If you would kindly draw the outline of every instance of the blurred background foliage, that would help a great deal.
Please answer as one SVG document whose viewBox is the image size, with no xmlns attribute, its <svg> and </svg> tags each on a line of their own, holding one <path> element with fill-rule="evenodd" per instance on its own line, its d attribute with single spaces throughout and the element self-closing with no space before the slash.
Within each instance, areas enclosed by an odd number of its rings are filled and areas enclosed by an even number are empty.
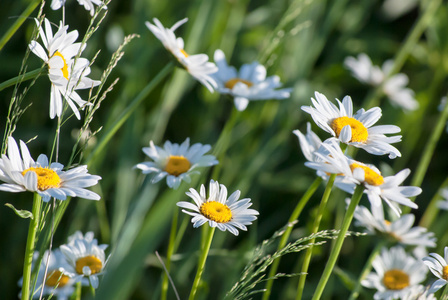
<svg viewBox="0 0 448 300">
<path fill-rule="evenodd" d="M 108 80 L 121 79 L 102 104 L 91 125 L 92 132 L 104 127 L 76 162 L 83 162 L 107 128 L 116 122 L 118 116 L 138 94 L 172 59 L 160 42 L 148 31 L 143 22 L 157 18 L 167 27 L 186 16 L 190 20 L 175 32 L 185 40 L 187 53 L 207 53 L 212 61 L 214 49 L 222 49 L 235 67 L 257 60 L 266 65 L 269 75 L 279 74 L 285 87 L 295 88 L 289 100 L 253 102 L 238 115 L 227 152 L 220 157 L 218 181 L 226 185 L 230 192 L 240 189 L 243 197 L 250 197 L 260 214 L 258 221 L 237 237 L 217 231 L 200 289 L 203 299 L 222 299 L 239 277 L 255 246 L 285 225 L 296 203 L 315 178 L 314 172 L 303 165 L 304 159 L 292 130 L 299 129 L 303 132 L 311 118 L 300 110 L 300 105 L 309 105 L 315 90 L 325 94 L 330 100 L 350 95 L 357 111 L 373 89 L 360 83 L 343 67 L 343 58 L 365 52 L 377 66 L 397 54 L 427 1 L 374 1 L 274 0 L 253 1 L 221 0 L 165 1 L 150 0 L 112 1 L 108 7 L 107 18 L 89 41 L 83 56 L 90 59 L 102 49 L 92 68 L 91 78 L 97 79 L 126 34 L 140 34 L 125 49 L 125 54 Z M 132 166 L 146 159 L 141 150 L 151 139 L 160 144 L 167 140 L 180 143 L 190 136 L 192 143 L 215 144 L 234 107 L 231 100 L 216 93 L 211 94 L 182 70 L 177 69 L 157 86 L 89 167 L 90 174 L 99 174 L 103 179 L 95 190 L 103 195 L 100 203 L 79 199 L 72 200 L 54 236 L 54 246 L 65 243 L 67 236 L 77 230 L 94 232 L 99 241 L 115 249 L 119 240 L 125 243 L 116 275 L 105 280 L 97 295 L 101 299 L 157 299 L 160 292 L 161 265 L 154 255 L 155 250 L 164 256 L 175 202 L 188 199 L 184 193 L 190 186 L 183 182 L 178 191 L 169 191 L 163 182 L 154 186 Z M 377 165 L 385 172 L 397 172 L 406 166 L 414 171 L 438 115 L 437 105 L 446 93 L 448 12 L 447 4 L 443 3 L 420 39 L 412 48 L 401 71 L 407 74 L 420 106 L 418 111 L 406 113 L 391 105 L 384 96 L 379 104 L 384 112 L 380 124 L 395 124 L 402 128 L 403 141 L 397 146 L 404 156 L 393 161 L 359 151 L 356 159 Z M 0 266 L 2 299 L 15 299 L 19 291 L 17 283 L 20 277 L 28 223 L 4 206 L 0 211 Z M 26 97 L 23 106 L 32 104 L 22 117 L 13 136 L 25 141 L 38 137 L 28 145 L 33 156 L 51 151 L 57 121 L 48 119 L 50 86 L 46 76 L 41 76 Z M 185 235 L 173 260 L 171 275 L 181 295 L 188 294 L 195 269 L 200 233 L 188 223 Z M 0 52 L 0 83 L 17 75 L 35 24 L 30 17 Z M 418 219 L 446 176 L 448 161 L 446 157 L 447 139 L 445 133 L 440 141 L 423 184 L 423 193 L 416 199 L 420 209 L 414 212 Z M 374 237 L 347 238 L 340 257 L 338 274 L 356 278 L 376 241 Z M 0 14 L 0 34 L 4 33 L 30 2 L 23 0 L 2 0 Z M 66 23 L 83 36 L 91 17 L 75 0 L 67 0 Z M 345 210 L 344 193 L 335 191 L 321 225 L 322 229 L 337 228 Z M 310 297 L 319 279 L 330 244 L 316 248 L 304 294 L 305 300 Z M 81 122 L 72 117 L 62 128 L 59 161 L 65 163 L 69 158 Z M 291 240 L 307 235 L 323 191 L 322 186 L 308 204 L 291 236 Z M 272 299 L 290 299 L 294 297 L 298 278 L 282 278 L 275 281 Z M 340 276 L 333 276 L 323 295 L 328 299 L 345 299 L 349 293 Z M 2 203 L 13 203 L 16 208 L 31 210 L 30 193 L 14 194 L 1 192 Z M 300 255 L 290 254 L 282 259 L 279 271 L 285 273 L 300 272 Z M 2 133 L 13 88 L 0 91 L 0 127 Z M 62 11 L 52 11 L 48 2 L 43 10 L 47 18 L 58 25 Z M 431 228 L 440 238 L 448 224 L 444 217 Z M 32 53 L 27 62 L 28 70 L 39 68 L 42 62 Z M 195 182 L 206 183 L 214 170 L 208 171 Z M 328 136 L 313 124 L 313 128 L 323 140 Z M 362 297 L 371 298 L 374 291 L 364 291 Z M 106 214 L 108 223 L 100 222 L 102 212 Z M 121 240 L 125 226 L 131 233 Z M 169 298 L 175 297 L 170 289 Z"/>
</svg>

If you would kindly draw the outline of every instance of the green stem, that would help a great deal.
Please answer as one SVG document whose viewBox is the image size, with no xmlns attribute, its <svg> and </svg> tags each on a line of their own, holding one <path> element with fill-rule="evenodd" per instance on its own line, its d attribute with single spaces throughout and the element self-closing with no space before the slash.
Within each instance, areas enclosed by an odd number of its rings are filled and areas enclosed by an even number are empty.
<svg viewBox="0 0 448 300">
<path fill-rule="evenodd" d="M 90 288 L 91 292 L 93 298 L 95 298 L 95 288 L 91 285 L 93 284 L 90 284 Z"/>
<path fill-rule="evenodd" d="M 363 269 L 357 281 L 356 285 L 353 289 L 351 294 L 349 300 L 354 300 L 358 298 L 361 287 L 361 283 L 364 278 L 370 273 L 372 266 L 373 261 L 377 256 L 386 243 L 385 241 L 378 243 L 374 249 L 371 253 L 368 259 L 365 264 Z"/>
<path fill-rule="evenodd" d="M 277 252 L 285 246 L 293 229 L 293 221 L 297 220 L 304 207 L 308 201 L 318 188 L 322 181 L 322 177 L 317 177 L 302 197 L 298 202 L 288 221 L 288 226 L 283 235 L 281 239 L 277 248 Z M 265 300 L 269 299 L 274 281 L 274 277 L 277 271 L 279 263 L 281 258 L 279 257 L 272 263 L 268 277 L 268 280 L 265 286 L 265 291 L 262 299 Z"/>
<path fill-rule="evenodd" d="M 165 265 L 166 269 L 164 273 L 162 284 L 162 288 L 161 297 L 162 300 L 166 300 L 167 298 L 167 294 L 169 282 L 168 273 L 170 269 L 171 258 L 173 254 L 175 249 L 175 245 L 178 219 L 179 211 L 180 210 L 176 209 L 175 208 L 174 213 L 172 220 L 171 229 L 169 238 L 169 242 L 167 252 L 166 261 Z"/>
<path fill-rule="evenodd" d="M 195 277 L 191 291 L 188 299 L 191 300 L 195 299 L 198 286 L 199 286 L 200 281 L 204 268 L 205 264 L 210 248 L 215 230 L 215 227 L 211 227 L 205 239 L 204 248 L 201 252 L 202 252 L 200 257 L 199 259 L 197 272 Z"/>
<path fill-rule="evenodd" d="M 16 20 L 13 24 L 8 30 L 2 37 L 0 40 L 0 51 L 4 46 L 11 38 L 20 27 L 23 23 L 39 4 L 42 0 L 33 0 L 23 12 Z"/>
<path fill-rule="evenodd" d="M 446 285 L 440 298 L 442 300 L 447 300 L 448 298 L 448 285 Z"/>
<path fill-rule="evenodd" d="M 172 71 L 174 65 L 173 63 L 169 63 L 154 77 L 152 81 L 148 83 L 145 87 L 130 104 L 121 114 L 118 119 L 110 129 L 106 133 L 98 144 L 93 152 L 89 156 L 86 160 L 86 163 L 89 164 L 98 155 L 102 152 L 107 144 L 124 123 L 132 114 L 140 104 L 167 75 Z"/>
<path fill-rule="evenodd" d="M 439 188 L 437 192 L 433 197 L 425 211 L 418 225 L 427 228 L 429 228 L 432 224 L 433 222 L 436 218 L 439 212 L 438 203 L 439 202 L 441 197 L 440 194 L 443 189 L 448 185 L 448 176 Z"/>
<path fill-rule="evenodd" d="M 358 185 L 353 195 L 346 213 L 337 239 L 334 247 L 327 262 L 326 266 L 316 289 L 313 296 L 312 300 L 316 300 L 320 298 L 331 274 L 338 257 L 344 241 L 347 232 L 353 218 L 356 206 L 358 205 L 361 199 L 364 189 L 363 185 Z"/>
<path fill-rule="evenodd" d="M 313 224 L 312 233 L 310 234 L 314 234 L 318 232 L 321 220 L 325 210 L 336 176 L 336 174 L 332 174 L 329 178 L 319 207 L 318 212 Z M 301 271 L 302 275 L 300 276 L 299 283 L 296 294 L 296 298 L 297 300 L 302 298 L 303 291 L 308 270 L 312 255 L 313 246 L 310 246 L 306 251 Z M 315 239 L 310 240 L 310 244 L 313 244 L 315 241 Z"/>
<path fill-rule="evenodd" d="M 34 193 L 33 205 L 32 210 L 32 217 L 30 221 L 27 240 L 24 261 L 23 274 L 22 295 L 22 299 L 26 300 L 30 299 L 31 292 L 30 290 L 31 278 L 32 264 L 35 244 L 36 236 L 37 231 L 38 231 L 40 215 L 41 206 L 42 202 L 41 197 L 38 193 Z"/>
<path fill-rule="evenodd" d="M 40 73 L 42 69 L 43 68 L 40 68 L 17 76 L 8 80 L 4 81 L 5 82 L 0 83 L 0 91 L 6 88 L 14 85 L 20 82 L 26 81 L 34 78 L 38 76 Z"/>
<path fill-rule="evenodd" d="M 81 300 L 82 287 L 82 283 L 81 281 L 76 283 L 75 294 L 75 298 L 73 299 L 77 300 Z"/>
</svg>

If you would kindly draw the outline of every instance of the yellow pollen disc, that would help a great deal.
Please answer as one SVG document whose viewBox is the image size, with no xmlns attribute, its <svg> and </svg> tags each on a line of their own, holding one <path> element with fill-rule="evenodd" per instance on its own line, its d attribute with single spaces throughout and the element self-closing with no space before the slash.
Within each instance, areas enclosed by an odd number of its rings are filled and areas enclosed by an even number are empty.
<svg viewBox="0 0 448 300">
<path fill-rule="evenodd" d="M 218 223 L 225 223 L 229 222 L 232 218 L 232 213 L 229 207 L 228 206 L 216 201 L 209 201 L 205 203 L 200 207 L 200 213 L 208 219 L 214 221 Z"/>
<path fill-rule="evenodd" d="M 367 141 L 368 136 L 368 132 L 366 127 L 363 124 L 363 123 L 353 118 L 348 117 L 344 116 L 345 117 L 341 117 L 333 119 L 329 125 L 334 131 L 338 138 L 342 129 L 342 128 L 348 125 L 351 127 L 351 135 L 352 133 L 351 140 L 348 142 L 359 142 L 363 143 Z"/>
<path fill-rule="evenodd" d="M 249 87 L 253 86 L 253 83 L 249 81 L 243 79 L 237 78 L 232 78 L 225 83 L 225 87 L 231 89 L 238 83 L 240 82 L 243 83 Z"/>
<path fill-rule="evenodd" d="M 45 282 L 45 285 L 52 287 L 56 287 L 61 288 L 67 284 L 69 280 L 69 277 L 58 270 L 55 270 L 50 273 Z"/>
<path fill-rule="evenodd" d="M 31 168 L 24 170 L 22 173 L 23 177 L 27 172 L 31 171 L 37 174 L 37 186 L 39 191 L 44 191 L 50 188 L 59 188 L 61 184 L 61 180 L 57 173 L 51 169 L 50 170 L 47 166 L 46 168 L 38 167 L 37 168 L 31 167 Z"/>
<path fill-rule="evenodd" d="M 384 182 L 384 178 L 379 174 L 370 168 L 356 163 L 352 163 L 350 166 L 351 170 L 354 171 L 354 169 L 359 168 L 363 169 L 365 174 L 365 178 L 364 182 L 368 183 L 369 185 L 378 186 L 383 184 Z"/>
<path fill-rule="evenodd" d="M 83 274 L 83 268 L 86 266 L 90 268 L 91 272 L 91 274 L 95 274 L 100 272 L 102 269 L 102 263 L 100 259 L 92 255 L 80 258 L 76 261 L 76 272 L 79 274 Z"/>
<path fill-rule="evenodd" d="M 396 269 L 392 269 L 390 270 L 389 270 L 384 273 L 383 282 L 386 288 L 390 290 L 401 290 L 409 286 L 410 282 L 409 275 L 404 272 L 401 270 Z"/>
<path fill-rule="evenodd" d="M 165 167 L 165 171 L 171 175 L 178 176 L 183 173 L 187 172 L 190 168 L 191 164 L 188 159 L 183 156 L 178 156 L 170 155 L 167 163 Z"/>
<path fill-rule="evenodd" d="M 181 49 L 180 52 L 187 58 L 189 56 L 184 49 Z"/>
<path fill-rule="evenodd" d="M 58 51 L 56 51 L 53 56 L 57 56 L 61 57 L 64 63 L 63 69 L 62 67 L 61 69 L 63 73 L 64 79 L 65 77 L 68 81 L 69 77 L 68 66 L 65 59 L 62 54 Z"/>
<path fill-rule="evenodd" d="M 442 277 L 444 280 L 448 280 L 448 266 L 444 266 L 443 271 Z"/>
<path fill-rule="evenodd" d="M 389 226 L 391 223 L 390 221 L 386 220 L 384 220 L 385 224 Z"/>
</svg>

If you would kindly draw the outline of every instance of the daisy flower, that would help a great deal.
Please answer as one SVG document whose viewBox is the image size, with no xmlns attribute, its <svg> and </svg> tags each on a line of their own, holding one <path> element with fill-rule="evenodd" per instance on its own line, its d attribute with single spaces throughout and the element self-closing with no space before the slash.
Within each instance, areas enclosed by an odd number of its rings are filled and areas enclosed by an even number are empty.
<svg viewBox="0 0 448 300">
<path fill-rule="evenodd" d="M 158 19 L 153 19 L 154 25 L 147 21 L 145 24 L 152 33 L 161 41 L 164 46 L 176 59 L 181 65 L 187 71 L 211 92 L 213 92 L 217 85 L 211 74 L 215 73 L 218 69 L 214 63 L 208 61 L 208 55 L 204 54 L 189 55 L 184 49 L 184 42 L 182 38 L 175 36 L 174 31 L 188 20 L 187 18 L 181 20 L 177 22 L 170 28 L 165 28 Z"/>
<path fill-rule="evenodd" d="M 216 227 L 222 231 L 227 230 L 236 236 L 239 234 L 238 229 L 246 231 L 247 229 L 246 225 L 250 225 L 253 221 L 257 219 L 258 211 L 249 208 L 252 204 L 249 198 L 238 200 L 240 196 L 240 191 L 238 190 L 233 193 L 227 198 L 227 188 L 223 185 L 211 180 L 209 187 L 209 198 L 206 197 L 206 191 L 204 185 L 201 185 L 200 194 L 194 189 L 190 187 L 190 191 L 185 194 L 194 200 L 194 204 L 182 201 L 177 203 L 178 207 L 185 208 L 181 211 L 194 217 L 191 219 L 194 229 L 208 222 L 210 227 Z"/>
<path fill-rule="evenodd" d="M 409 255 L 405 252 L 404 248 L 398 246 L 390 249 L 383 248 L 380 255 L 375 258 L 372 264 L 375 271 L 368 274 L 366 278 L 362 281 L 362 285 L 369 288 L 373 288 L 377 290 L 374 296 L 374 299 L 385 299 L 390 300 L 400 298 L 405 295 L 415 286 L 426 279 L 427 270 L 422 262 Z"/>
<path fill-rule="evenodd" d="M 42 286 L 43 288 L 43 296 L 49 295 L 56 296 L 58 300 L 68 300 L 75 290 L 74 283 L 75 283 L 74 279 L 69 276 L 66 271 L 69 266 L 65 258 L 65 257 L 59 249 L 54 249 L 51 253 L 47 250 L 44 254 L 40 266 L 36 281 L 36 289 L 33 293 L 33 298 L 39 298 Z M 36 261 L 40 253 L 35 252 L 33 258 L 33 266 Z M 44 277 L 48 262 L 47 274 L 44 281 Z M 22 284 L 22 278 L 19 282 L 20 287 Z"/>
<path fill-rule="evenodd" d="M 48 66 L 48 73 L 51 83 L 50 110 L 50 118 L 61 117 L 63 109 L 62 98 L 65 99 L 77 118 L 80 119 L 80 114 L 77 105 L 82 109 L 89 104 L 78 95 L 75 90 L 82 89 L 89 89 L 100 84 L 102 81 L 95 81 L 85 76 L 90 75 L 90 62 L 84 58 L 78 58 L 75 63 L 74 57 L 86 47 L 79 43 L 74 43 L 78 36 L 78 32 L 75 30 L 67 33 L 68 26 L 63 26 L 61 22 L 57 31 L 54 36 L 52 30 L 50 22 L 46 18 L 44 19 L 45 31 L 39 24 L 38 20 L 35 21 L 39 27 L 39 33 L 44 47 L 35 41 L 31 41 L 29 45 L 31 51 L 44 61 Z"/>
<path fill-rule="evenodd" d="M 84 188 L 96 185 L 101 176 L 92 175 L 88 174 L 87 166 L 84 165 L 73 168 L 67 171 L 62 170 L 64 166 L 56 162 L 49 164 L 47 156 L 42 154 L 38 157 L 37 162 L 33 160 L 25 143 L 20 140 L 20 151 L 15 139 L 9 136 L 7 155 L 2 155 L 0 162 L 0 180 L 6 183 L 0 184 L 0 190 L 8 192 L 20 192 L 27 191 L 36 192 L 41 196 L 43 201 L 47 202 L 53 197 L 60 200 L 64 200 L 68 197 L 79 197 L 87 199 L 96 200 L 100 199 L 99 195 Z"/>
<path fill-rule="evenodd" d="M 444 210 L 448 210 L 448 188 L 446 188 L 441 191 L 441 195 L 443 198 L 444 199 L 438 202 L 438 206 L 439 208 Z"/>
<path fill-rule="evenodd" d="M 421 285 L 417 285 L 410 288 L 407 292 L 403 294 L 401 299 L 404 300 L 437 300 L 437 299 L 432 292 L 431 294 L 429 291 L 425 286 Z"/>
<path fill-rule="evenodd" d="M 332 138 L 324 142 L 315 154 L 320 160 L 316 162 L 306 162 L 305 165 L 318 171 L 318 175 L 322 176 L 326 174 L 338 174 L 338 176 L 344 176 L 348 182 L 364 185 L 366 193 L 372 206 L 377 208 L 382 207 L 382 203 L 381 199 L 389 205 L 395 213 L 399 216 L 401 211 L 397 204 L 401 204 L 413 208 L 418 208 L 418 206 L 408 198 L 419 195 L 421 191 L 420 187 L 406 186 L 399 186 L 410 174 L 410 169 L 405 169 L 393 176 L 383 177 L 378 169 L 372 165 L 367 165 L 346 156 L 342 151 L 336 139 Z M 349 185 L 342 185 L 340 183 L 338 187 L 350 193 L 353 193 L 353 187 Z M 335 181 L 335 186 L 339 183 Z"/>
<path fill-rule="evenodd" d="M 95 11 L 95 5 L 99 6 L 103 5 L 103 1 L 99 0 L 78 0 L 79 5 L 83 5 L 86 10 L 90 11 L 90 15 L 93 16 Z M 65 5 L 66 0 L 52 0 L 51 7 L 53 10 L 57 10 L 61 8 L 61 7 Z M 106 7 L 104 4 L 103 9 L 107 9 L 107 5 Z"/>
<path fill-rule="evenodd" d="M 234 103 L 236 108 L 240 111 L 245 110 L 250 100 L 284 99 L 290 97 L 290 93 L 293 89 L 283 89 L 275 90 L 282 85 L 278 76 L 271 76 L 266 78 L 266 68 L 257 62 L 254 62 L 250 64 L 244 64 L 241 68 L 239 72 L 234 67 L 227 64 L 223 51 L 218 49 L 214 54 L 214 59 L 218 67 L 218 71 L 212 75 L 216 81 L 218 86 L 218 91 L 222 94 L 226 94 L 234 97 Z"/>
<path fill-rule="evenodd" d="M 372 126 L 380 119 L 382 113 L 379 107 L 370 108 L 367 112 L 363 109 L 358 110 L 354 115 L 352 99 L 346 95 L 341 103 L 337 98 L 339 108 L 332 103 L 321 93 L 315 92 L 316 101 L 313 97 L 311 99 L 314 106 L 301 106 L 302 110 L 310 114 L 317 125 L 324 130 L 340 140 L 342 142 L 363 149 L 369 153 L 376 155 L 380 155 L 389 154 L 389 158 L 394 158 L 401 156 L 400 152 L 390 144 L 401 141 L 401 136 L 386 137 L 385 134 L 401 132 L 399 126 L 389 125 Z"/>
<path fill-rule="evenodd" d="M 444 257 L 436 253 L 430 253 L 428 257 L 423 258 L 423 261 L 434 275 L 439 278 L 439 279 L 434 282 L 431 286 L 429 290 L 430 293 L 434 293 L 442 287 L 447 284 L 448 280 L 448 247 L 444 247 Z"/>
<path fill-rule="evenodd" d="M 371 60 L 365 53 L 359 54 L 357 59 L 353 57 L 347 57 L 344 61 L 344 65 L 350 70 L 352 74 L 358 81 L 375 86 L 382 86 L 382 89 L 385 94 L 390 100 L 392 105 L 400 107 L 404 110 L 410 111 L 415 110 L 419 107 L 419 103 L 415 100 L 414 93 L 412 90 L 406 87 L 409 81 L 408 76 L 402 73 L 396 74 L 392 76 L 388 76 L 393 65 L 391 60 L 386 61 L 381 68 L 372 64 Z"/>
<path fill-rule="evenodd" d="M 412 227 L 416 217 L 412 214 L 403 215 L 398 219 L 394 221 L 389 221 L 384 218 L 384 214 L 382 209 L 372 212 L 367 208 L 363 206 L 358 206 L 355 211 L 354 216 L 355 220 L 355 225 L 365 227 L 368 233 L 374 235 L 379 234 L 395 242 L 405 245 L 421 246 L 432 247 L 436 247 L 436 239 L 433 232 L 427 232 L 427 229 L 419 226 Z"/>
<path fill-rule="evenodd" d="M 144 147 L 142 151 L 154 161 L 152 162 L 143 162 L 136 165 L 135 168 L 141 169 L 144 174 L 154 173 L 155 175 L 152 179 L 151 183 L 155 183 L 166 177 L 167 185 L 171 188 L 177 189 L 182 181 L 191 182 L 190 175 L 200 173 L 194 169 L 201 167 L 207 167 L 219 164 L 214 155 L 204 155 L 211 149 L 211 145 L 204 145 L 197 143 L 190 146 L 190 140 L 188 137 L 181 145 L 168 141 L 167 140 L 162 148 L 154 145 L 153 141 L 150 141 L 150 147 Z"/>
<path fill-rule="evenodd" d="M 321 139 L 311 130 L 311 125 L 308 121 L 307 126 L 307 130 L 306 135 L 302 134 L 299 130 L 294 130 L 293 133 L 298 137 L 301 149 L 303 154 L 308 161 L 315 161 L 316 159 L 314 153 L 318 150 L 322 143 Z"/>
<path fill-rule="evenodd" d="M 67 269 L 68 274 L 70 274 L 74 277 L 75 281 L 80 281 L 84 277 L 88 277 L 90 283 L 93 288 L 97 288 L 99 281 L 98 276 L 103 274 L 107 262 L 105 253 L 105 249 L 109 246 L 104 244 L 98 246 L 98 241 L 94 237 L 93 232 L 88 232 L 84 235 L 78 231 L 67 240 L 69 240 L 68 244 L 62 245 L 60 247 L 61 252 L 63 253 L 69 265 Z"/>
</svg>

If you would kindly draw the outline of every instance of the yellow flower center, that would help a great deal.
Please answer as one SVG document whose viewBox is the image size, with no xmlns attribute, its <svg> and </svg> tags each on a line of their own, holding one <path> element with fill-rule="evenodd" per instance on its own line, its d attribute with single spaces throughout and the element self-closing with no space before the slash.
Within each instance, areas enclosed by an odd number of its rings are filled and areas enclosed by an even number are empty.
<svg viewBox="0 0 448 300">
<path fill-rule="evenodd" d="M 100 259 L 93 255 L 92 255 L 80 258 L 76 261 L 76 272 L 79 274 L 83 274 L 83 268 L 87 266 L 88 267 L 90 268 L 91 272 L 92 275 L 98 273 L 102 270 L 102 263 Z"/>
<path fill-rule="evenodd" d="M 189 56 L 184 49 L 181 49 L 180 51 L 185 57 L 186 58 Z"/>
<path fill-rule="evenodd" d="M 69 277 L 58 270 L 53 270 L 48 276 L 46 282 L 45 280 L 45 285 L 46 285 L 50 287 L 56 287 L 61 288 L 67 284 L 70 278 Z"/>
<path fill-rule="evenodd" d="M 384 220 L 384 223 L 389 226 L 391 223 L 390 221 L 386 220 Z"/>
<path fill-rule="evenodd" d="M 208 219 L 214 221 L 218 223 L 225 223 L 229 222 L 232 218 L 232 213 L 229 207 L 228 206 L 216 201 L 209 201 L 205 203 L 200 207 L 200 213 Z"/>
<path fill-rule="evenodd" d="M 363 123 L 353 118 L 348 117 L 344 116 L 345 117 L 341 117 L 333 119 L 329 125 L 334 131 L 338 138 L 342 129 L 343 128 L 348 125 L 351 127 L 351 140 L 348 142 L 358 142 L 362 143 L 366 142 L 368 137 L 368 133 L 367 129 L 363 124 Z"/>
<path fill-rule="evenodd" d="M 165 167 L 165 171 L 171 175 L 178 176 L 183 173 L 187 172 L 190 168 L 191 164 L 188 159 L 183 156 L 178 156 L 170 155 L 167 163 Z"/>
<path fill-rule="evenodd" d="M 384 178 L 379 174 L 370 168 L 366 166 L 361 165 L 357 163 L 351 163 L 350 167 L 353 172 L 355 168 L 360 168 L 364 170 L 365 177 L 364 182 L 368 183 L 369 185 L 378 186 L 383 184 L 384 182 Z"/>
<path fill-rule="evenodd" d="M 69 79 L 69 75 L 68 66 L 64 57 L 59 51 L 56 51 L 53 56 L 57 56 L 61 57 L 64 63 L 63 69 L 62 67 L 61 69 L 63 73 L 64 78 Z"/>
<path fill-rule="evenodd" d="M 448 281 L 448 265 L 443 267 L 443 272 L 442 277 L 443 279 Z"/>
<path fill-rule="evenodd" d="M 253 86 L 253 83 L 249 81 L 243 79 L 237 78 L 232 78 L 225 83 L 225 87 L 230 89 L 234 89 L 233 88 L 236 84 L 240 82 L 243 83 L 249 87 Z"/>
<path fill-rule="evenodd" d="M 396 269 L 392 269 L 390 270 L 389 270 L 384 273 L 383 282 L 386 288 L 390 290 L 401 290 L 409 286 L 410 282 L 409 275 L 404 272 L 401 270 Z"/>
<path fill-rule="evenodd" d="M 39 191 L 44 191 L 50 188 L 59 188 L 61 184 L 61 180 L 57 173 L 53 170 L 48 168 L 49 167 L 41 168 L 43 167 L 38 167 L 36 168 L 32 167 L 28 169 L 27 169 L 22 172 L 23 177 L 26 173 L 30 171 L 36 173 L 37 177 L 37 186 Z"/>
</svg>

